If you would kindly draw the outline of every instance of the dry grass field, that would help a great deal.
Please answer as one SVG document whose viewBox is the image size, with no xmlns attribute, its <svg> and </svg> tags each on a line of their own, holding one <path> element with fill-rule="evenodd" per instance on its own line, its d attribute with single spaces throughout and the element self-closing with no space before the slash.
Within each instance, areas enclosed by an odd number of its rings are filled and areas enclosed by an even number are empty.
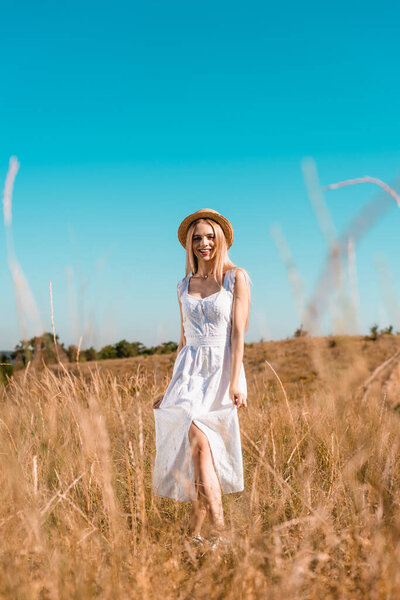
<svg viewBox="0 0 400 600">
<path fill-rule="evenodd" d="M 374 341 L 362 337 L 304 338 L 246 345 L 244 362 L 248 384 L 248 408 L 239 410 L 245 473 L 245 492 L 223 496 L 226 518 L 232 541 L 231 550 L 198 554 L 187 538 L 190 504 L 152 496 L 152 478 L 155 447 L 152 398 L 165 389 L 176 355 L 161 355 L 21 371 L 0 392 L 1 485 L 0 490 L 0 597 L 22 600 L 73 599 L 201 599 L 400 598 L 400 393 L 400 336 L 386 335 Z M 279 374 L 283 389 L 269 365 Z"/>
</svg>

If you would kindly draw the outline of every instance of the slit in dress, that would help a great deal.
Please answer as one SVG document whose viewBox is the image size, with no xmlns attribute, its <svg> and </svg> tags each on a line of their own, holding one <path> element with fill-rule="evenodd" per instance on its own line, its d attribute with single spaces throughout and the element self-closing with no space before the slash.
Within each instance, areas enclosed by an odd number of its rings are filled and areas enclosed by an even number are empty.
<svg viewBox="0 0 400 600">
<path fill-rule="evenodd" d="M 206 433 L 196 424 L 194 419 L 192 419 L 189 424 L 188 433 L 188 439 L 189 437 L 189 433 L 192 423 L 203 433 L 207 440 L 210 450 L 211 457 L 214 470 L 219 484 L 221 494 L 222 496 L 222 488 L 218 474 L 214 459 L 213 451 L 210 442 Z M 189 448 L 191 452 L 190 443 L 190 438 L 189 440 Z M 193 456 L 192 459 L 193 461 Z"/>
</svg>

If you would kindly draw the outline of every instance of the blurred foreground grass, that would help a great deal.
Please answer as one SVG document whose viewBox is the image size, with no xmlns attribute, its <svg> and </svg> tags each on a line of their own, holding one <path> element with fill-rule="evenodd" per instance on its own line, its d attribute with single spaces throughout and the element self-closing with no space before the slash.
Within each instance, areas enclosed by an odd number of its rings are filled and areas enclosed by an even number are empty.
<svg viewBox="0 0 400 600">
<path fill-rule="evenodd" d="M 248 409 L 239 410 L 245 473 L 245 492 L 223 496 L 226 518 L 232 539 L 231 553 L 207 553 L 200 558 L 185 538 L 191 505 L 153 496 L 151 480 L 155 449 L 152 398 L 166 388 L 176 354 L 52 368 L 19 370 L 8 385 L 0 388 L 1 485 L 0 490 L 0 597 L 24 599 L 228 598 L 400 598 L 400 417 L 399 410 L 400 372 L 396 354 L 400 349 L 400 336 L 383 336 L 375 342 L 360 338 L 308 338 L 246 345 L 244 362 L 248 384 Z M 288 403 L 266 361 L 279 373 L 288 396 Z"/>
</svg>

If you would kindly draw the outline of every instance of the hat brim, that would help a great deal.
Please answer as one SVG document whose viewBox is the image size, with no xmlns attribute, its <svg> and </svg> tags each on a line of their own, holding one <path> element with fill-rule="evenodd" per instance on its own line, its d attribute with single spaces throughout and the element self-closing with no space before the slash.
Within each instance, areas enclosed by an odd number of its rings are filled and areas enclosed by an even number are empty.
<svg viewBox="0 0 400 600">
<path fill-rule="evenodd" d="M 208 218 L 218 223 L 223 230 L 227 243 L 227 247 L 231 248 L 234 238 L 234 233 L 232 225 L 229 220 L 219 213 L 211 209 L 202 209 L 195 212 L 185 218 L 178 227 L 178 238 L 182 246 L 186 249 L 186 240 L 189 227 L 193 221 L 203 218 Z"/>
</svg>

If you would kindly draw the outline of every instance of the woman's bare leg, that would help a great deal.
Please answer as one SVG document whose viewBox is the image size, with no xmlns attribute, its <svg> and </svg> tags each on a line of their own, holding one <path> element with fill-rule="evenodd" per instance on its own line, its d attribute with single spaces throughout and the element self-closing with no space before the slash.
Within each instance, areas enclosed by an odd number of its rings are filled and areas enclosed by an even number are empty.
<svg viewBox="0 0 400 600">
<path fill-rule="evenodd" d="M 202 525 L 204 521 L 207 514 L 207 507 L 202 500 L 203 499 L 199 499 L 192 502 L 192 511 L 190 517 L 190 521 L 189 528 L 192 535 L 200 535 Z"/>
<path fill-rule="evenodd" d="M 197 495 L 197 500 L 193 502 L 190 526 L 194 535 L 199 534 L 206 515 L 207 509 L 209 509 L 213 525 L 219 531 L 224 528 L 224 519 L 220 485 L 215 470 L 210 447 L 207 436 L 192 422 L 189 431 L 189 437 L 194 466 Z"/>
<path fill-rule="evenodd" d="M 192 502 L 192 509 L 190 519 L 189 528 L 193 535 L 200 535 L 201 528 L 206 517 L 208 508 L 207 502 L 204 496 L 201 492 L 201 486 L 199 485 L 200 479 L 200 469 L 198 453 L 195 449 L 191 439 L 191 435 L 189 432 L 189 439 L 191 443 L 191 449 L 194 466 L 195 481 L 196 495 L 197 499 Z"/>
</svg>

